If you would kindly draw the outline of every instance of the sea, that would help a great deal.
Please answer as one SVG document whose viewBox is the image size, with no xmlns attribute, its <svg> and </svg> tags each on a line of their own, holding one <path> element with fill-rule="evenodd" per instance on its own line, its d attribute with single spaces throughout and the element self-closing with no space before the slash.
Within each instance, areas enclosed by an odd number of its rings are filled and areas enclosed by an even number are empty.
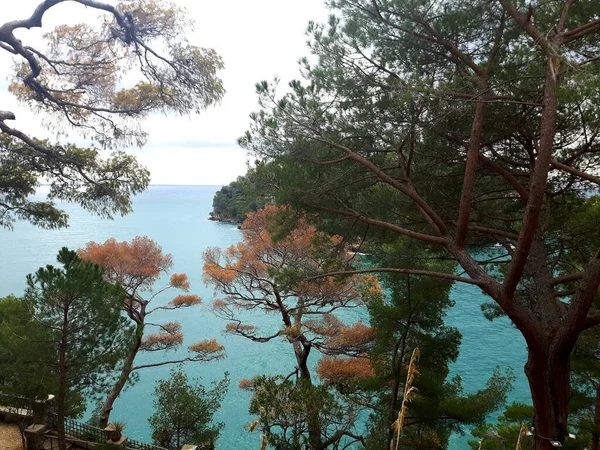
<svg viewBox="0 0 600 450">
<path fill-rule="evenodd" d="M 132 214 L 111 220 L 99 218 L 73 204 L 60 204 L 69 214 L 69 228 L 57 230 L 43 230 L 25 222 L 16 223 L 13 230 L 0 229 L 0 296 L 22 294 L 25 288 L 26 275 L 47 264 L 54 264 L 58 250 L 65 246 L 71 249 L 81 248 L 91 241 L 102 242 L 113 237 L 119 240 L 129 240 L 136 236 L 147 236 L 159 243 L 165 252 L 173 255 L 173 271 L 187 274 L 192 285 L 191 292 L 199 295 L 204 302 L 199 306 L 171 311 L 158 310 L 152 318 L 154 322 L 180 321 L 185 336 L 184 347 L 201 340 L 215 337 L 226 347 L 227 358 L 208 363 L 186 363 L 183 368 L 191 379 L 200 379 L 205 386 L 221 379 L 226 371 L 230 373 L 230 387 L 214 420 L 226 424 L 216 445 L 218 450 L 253 450 L 260 447 L 260 434 L 247 432 L 246 427 L 252 419 L 248 412 L 250 394 L 237 388 L 240 380 L 263 374 L 288 375 L 294 368 L 293 354 L 282 338 L 265 344 L 251 342 L 243 338 L 222 333 L 226 323 L 211 312 L 210 303 L 219 296 L 202 282 L 202 254 L 208 247 L 227 247 L 239 241 L 241 235 L 235 224 L 221 223 L 208 220 L 214 194 L 221 186 L 176 186 L 152 185 L 146 192 L 134 197 Z M 459 359 L 451 366 L 452 376 L 460 375 L 465 392 L 473 392 L 484 387 L 495 367 L 514 370 L 515 380 L 508 402 L 531 402 L 523 369 L 526 359 L 526 350 L 523 338 L 506 318 L 490 322 L 482 316 L 480 305 L 487 300 L 478 287 L 456 284 L 450 293 L 455 305 L 448 311 L 446 323 L 457 328 L 463 336 Z M 139 371 L 139 380 L 125 390 L 115 404 L 110 420 L 126 421 L 125 435 L 139 441 L 151 443 L 151 432 L 148 420 L 154 410 L 153 397 L 156 381 L 169 377 L 170 366 L 163 366 Z M 253 320 L 263 331 L 278 329 L 280 320 L 275 316 L 255 311 Z M 137 363 L 156 362 L 167 357 L 172 360 L 185 356 L 185 350 L 166 354 L 139 355 Z M 472 438 L 468 433 L 452 435 L 449 450 L 469 449 L 467 441 Z M 155 299 L 156 305 L 166 303 L 171 299 L 167 293 Z M 42 186 L 36 196 L 42 199 L 47 188 Z M 314 354 L 312 364 L 319 355 Z"/>
</svg>

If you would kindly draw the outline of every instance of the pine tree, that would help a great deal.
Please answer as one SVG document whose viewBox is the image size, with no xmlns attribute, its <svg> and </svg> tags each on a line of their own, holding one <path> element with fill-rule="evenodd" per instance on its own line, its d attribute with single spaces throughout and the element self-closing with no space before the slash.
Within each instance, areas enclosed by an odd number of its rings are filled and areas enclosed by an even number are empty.
<svg viewBox="0 0 600 450">
<path fill-rule="evenodd" d="M 218 409 L 229 384 L 228 372 L 219 383 L 214 383 L 211 390 L 206 390 L 199 380 L 189 381 L 187 376 L 180 367 L 172 370 L 169 379 L 157 381 L 155 389 L 155 411 L 149 420 L 152 431 L 152 438 L 156 444 L 170 450 L 179 450 L 185 444 L 199 445 L 200 448 L 213 448 L 224 424 L 212 422 L 214 414 Z"/>
<path fill-rule="evenodd" d="M 47 266 L 39 269 L 36 273 L 27 277 L 28 286 L 25 297 L 31 306 L 30 312 L 32 319 L 39 324 L 48 340 L 31 342 L 32 346 L 43 345 L 47 351 L 36 363 L 57 379 L 56 401 L 59 449 L 66 450 L 64 422 L 66 415 L 68 398 L 76 392 L 88 399 L 105 390 L 117 363 L 122 359 L 132 331 L 127 320 L 121 313 L 121 307 L 125 294 L 121 287 L 104 280 L 102 270 L 95 264 L 81 260 L 74 251 L 63 248 L 58 253 L 57 260 L 63 267 Z M 35 355 L 39 352 L 34 348 Z"/>
</svg>

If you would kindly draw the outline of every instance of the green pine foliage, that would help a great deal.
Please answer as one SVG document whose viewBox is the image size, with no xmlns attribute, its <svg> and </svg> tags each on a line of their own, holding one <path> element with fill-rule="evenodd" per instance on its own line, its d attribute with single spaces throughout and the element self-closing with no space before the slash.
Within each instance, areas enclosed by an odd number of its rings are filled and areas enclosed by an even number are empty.
<svg viewBox="0 0 600 450">
<path fill-rule="evenodd" d="M 34 304 L 31 299 L 10 296 L 0 299 L 0 358 L 0 405 L 37 410 L 37 406 L 46 401 L 50 395 L 56 395 L 58 388 L 58 377 L 49 375 L 56 369 L 45 364 L 51 355 L 56 355 L 50 330 L 36 320 L 33 314 Z M 74 389 L 69 394 L 65 406 L 67 415 L 71 417 L 80 417 L 85 410 L 86 402 L 83 391 Z"/>
<path fill-rule="evenodd" d="M 112 153 L 111 158 L 101 159 L 99 149 L 91 148 L 81 148 L 74 145 L 53 145 L 45 141 L 39 141 L 40 145 L 48 149 L 47 153 L 42 155 L 18 140 L 4 133 L 0 133 L 0 227 L 12 229 L 16 220 L 23 220 L 43 228 L 62 228 L 68 226 L 68 214 L 57 206 L 56 200 L 76 203 L 91 212 L 106 218 L 111 218 L 115 215 L 124 215 L 132 211 L 131 200 L 133 196 L 145 190 L 149 182 L 149 171 L 138 164 L 134 157 L 122 151 Z M 45 201 L 32 197 L 40 185 L 40 179 L 49 183 L 49 192 Z"/>
<path fill-rule="evenodd" d="M 208 390 L 197 380 L 190 381 L 184 371 L 180 367 L 171 371 L 170 378 L 158 381 L 155 388 L 155 411 L 149 420 L 152 431 L 152 437 L 156 445 L 164 447 L 170 450 L 180 450 L 184 444 L 198 445 L 202 448 L 212 448 L 224 426 L 224 423 L 213 423 L 213 416 L 218 409 L 229 385 L 228 372 L 223 379 L 217 383 L 213 383 L 212 388 Z"/>
<path fill-rule="evenodd" d="M 0 379 L 0 389 L 10 395 L 26 399 L 32 404 L 38 400 L 44 400 L 50 393 L 55 395 L 59 449 L 66 450 L 64 419 L 68 416 L 80 414 L 87 402 L 97 400 L 110 385 L 115 367 L 123 357 L 132 332 L 127 320 L 121 313 L 124 293 L 121 287 L 104 280 L 102 269 L 94 264 L 81 260 L 74 251 L 62 247 L 57 256 L 58 266 L 48 265 L 27 276 L 27 289 L 23 299 L 8 298 L 0 302 L 0 320 L 3 324 L 2 337 L 6 337 L 0 352 L 0 363 L 6 369 Z"/>
<path fill-rule="evenodd" d="M 472 394 L 465 394 L 460 376 L 449 378 L 449 365 L 458 358 L 461 336 L 457 329 L 445 325 L 444 320 L 447 310 L 455 304 L 449 297 L 452 281 L 409 275 L 385 274 L 381 277 L 387 296 L 368 303 L 369 321 L 376 333 L 371 355 L 376 372 L 376 378 L 369 381 L 367 386 L 377 397 L 369 420 L 368 449 L 387 448 L 392 437 L 391 423 L 396 419 L 401 405 L 408 362 L 414 348 L 419 348 L 421 353 L 418 365 L 418 374 L 413 383 L 418 392 L 408 404 L 409 412 L 403 428 L 403 449 L 427 447 L 436 448 L 446 448 L 451 432 L 465 432 L 465 426 L 482 425 L 489 414 L 504 405 L 513 380 L 512 373 L 501 373 L 498 369 L 491 375 L 486 388 Z M 405 239 L 393 240 L 389 238 L 383 240 L 372 260 L 388 267 L 404 268 L 408 267 L 434 271 L 450 271 L 454 263 L 437 259 Z M 370 250 L 375 250 L 375 246 L 371 243 Z"/>
<path fill-rule="evenodd" d="M 361 409 L 349 402 L 340 393 L 324 384 L 316 385 L 301 379 L 294 380 L 280 376 L 260 376 L 252 380 L 251 388 L 253 395 L 250 406 L 250 413 L 259 417 L 259 428 L 266 437 L 270 447 L 282 450 L 293 450 L 312 448 L 309 435 L 309 424 L 318 427 L 321 432 L 322 441 L 319 449 L 338 449 L 351 448 L 352 443 L 364 442 L 357 429 L 357 422 Z"/>
<path fill-rule="evenodd" d="M 50 342 L 35 340 L 32 347 L 47 344 L 48 352 L 40 362 L 47 370 L 60 371 L 60 355 L 61 345 L 66 352 L 63 370 L 66 378 L 68 391 L 84 392 L 88 399 L 104 391 L 111 371 L 123 355 L 126 345 L 130 341 L 131 329 L 127 320 L 122 316 L 121 311 L 124 294 L 120 287 L 105 281 L 102 275 L 102 270 L 97 265 L 81 260 L 74 251 L 63 248 L 58 252 L 57 261 L 62 267 L 48 266 L 41 268 L 34 274 L 27 276 L 28 287 L 25 293 L 25 299 L 31 306 L 31 320 L 36 321 L 49 337 Z"/>
<path fill-rule="evenodd" d="M 266 204 L 275 202 L 274 191 L 274 176 L 273 171 L 275 167 L 256 161 L 255 167 L 249 169 L 245 175 L 239 177 L 228 185 L 223 187 L 215 193 L 213 200 L 213 209 L 211 213 L 211 217 L 218 220 L 237 222 L 241 223 L 245 220 L 247 213 L 256 211 L 261 208 Z"/>
</svg>

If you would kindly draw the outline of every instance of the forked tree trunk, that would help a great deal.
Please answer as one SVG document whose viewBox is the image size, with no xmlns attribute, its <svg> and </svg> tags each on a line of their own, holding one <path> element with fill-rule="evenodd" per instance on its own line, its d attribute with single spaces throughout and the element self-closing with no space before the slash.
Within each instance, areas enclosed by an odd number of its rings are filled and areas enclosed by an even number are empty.
<svg viewBox="0 0 600 450">
<path fill-rule="evenodd" d="M 108 425 L 110 416 L 114 403 L 117 399 L 125 386 L 133 370 L 133 364 L 142 342 L 144 328 L 143 324 L 136 324 L 136 331 L 134 339 L 126 357 L 121 372 L 117 381 L 108 395 L 102 408 L 99 423 L 99 427 L 104 428 Z"/>
<path fill-rule="evenodd" d="M 564 442 L 568 432 L 568 408 L 571 390 L 570 385 L 570 376 L 569 353 L 564 351 L 560 354 L 548 352 L 532 351 L 530 348 L 528 360 L 525 369 L 531 391 L 534 410 L 534 420 L 535 450 L 550 450 L 556 448 L 552 446 L 552 441 Z"/>
<path fill-rule="evenodd" d="M 304 348 L 300 342 L 295 342 L 294 347 L 295 355 L 300 375 L 301 378 L 307 381 L 312 384 L 310 371 L 309 371 L 307 363 L 310 351 L 310 347 L 307 349 Z"/>
<path fill-rule="evenodd" d="M 312 386 L 311 374 L 307 364 L 311 348 L 310 345 L 305 345 L 298 340 L 296 340 L 293 345 L 300 375 L 300 378 Z M 309 415 L 307 418 L 307 424 L 309 439 L 309 450 L 322 450 L 323 447 L 321 435 L 321 428 L 318 415 L 320 411 L 315 411 L 309 410 Z"/>
</svg>

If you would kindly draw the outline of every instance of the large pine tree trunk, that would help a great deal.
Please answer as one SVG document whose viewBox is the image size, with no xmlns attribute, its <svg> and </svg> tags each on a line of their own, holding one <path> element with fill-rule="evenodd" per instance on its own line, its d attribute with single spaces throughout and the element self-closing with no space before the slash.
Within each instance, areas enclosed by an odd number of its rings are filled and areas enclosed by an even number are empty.
<svg viewBox="0 0 600 450">
<path fill-rule="evenodd" d="M 62 373 L 57 397 L 57 426 L 58 442 L 59 450 L 66 450 L 66 444 L 65 421 L 65 413 L 66 391 L 62 378 Z"/>
<path fill-rule="evenodd" d="M 564 351 L 560 354 L 551 351 L 543 352 L 538 348 L 536 352 L 529 349 L 529 357 L 525 369 L 531 391 L 534 410 L 535 450 L 550 450 L 556 448 L 551 445 L 552 440 L 564 442 L 568 432 L 567 424 L 568 414 L 568 407 L 570 396 L 570 377 L 569 354 Z"/>
<path fill-rule="evenodd" d="M 600 450 L 600 435 L 597 430 L 600 428 L 600 385 L 596 385 L 596 396 L 595 400 L 594 421 L 595 428 L 592 432 L 591 450 Z"/>
<path fill-rule="evenodd" d="M 59 377 L 58 393 L 57 398 L 57 429 L 59 450 L 66 450 L 65 417 L 65 409 L 68 385 L 67 378 L 67 359 L 68 315 L 68 307 L 64 307 L 63 313 L 62 334 L 59 349 L 59 363 L 58 367 Z"/>
<path fill-rule="evenodd" d="M 110 416 L 114 403 L 124 388 L 133 370 L 133 364 L 141 345 L 144 329 L 143 324 L 137 324 L 135 336 L 123 365 L 121 372 L 117 381 L 108 395 L 102 408 L 100 417 L 99 426 L 104 429 L 108 424 Z"/>
</svg>

